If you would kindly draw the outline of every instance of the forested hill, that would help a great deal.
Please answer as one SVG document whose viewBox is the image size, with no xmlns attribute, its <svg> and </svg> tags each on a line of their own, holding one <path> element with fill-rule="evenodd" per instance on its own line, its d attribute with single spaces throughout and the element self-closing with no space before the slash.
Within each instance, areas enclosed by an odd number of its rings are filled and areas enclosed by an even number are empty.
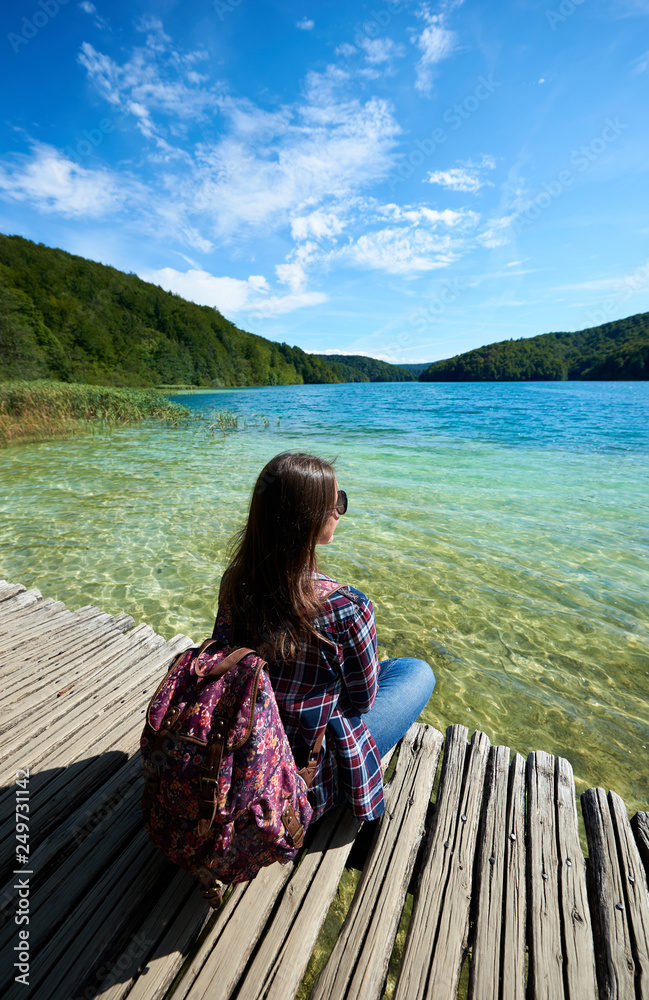
<svg viewBox="0 0 649 1000">
<path fill-rule="evenodd" d="M 138 386 L 173 385 L 230 386 L 336 382 L 346 380 L 324 360 L 285 344 L 278 344 L 237 328 L 213 308 L 196 305 L 130 274 L 17 237 L 0 235 L 0 380 L 45 378 L 105 385 Z"/>
<path fill-rule="evenodd" d="M 370 357 L 359 355 L 343 355 L 330 354 L 326 355 L 313 355 L 326 363 L 340 375 L 340 381 L 350 382 L 357 381 L 384 382 L 416 381 L 416 377 L 412 372 L 401 366 L 389 363 Z"/>
<path fill-rule="evenodd" d="M 573 333 L 549 333 L 530 338 L 498 342 L 433 364 L 419 376 L 419 381 L 473 381 L 582 380 L 649 380 L 649 313 L 644 313 Z"/>
</svg>

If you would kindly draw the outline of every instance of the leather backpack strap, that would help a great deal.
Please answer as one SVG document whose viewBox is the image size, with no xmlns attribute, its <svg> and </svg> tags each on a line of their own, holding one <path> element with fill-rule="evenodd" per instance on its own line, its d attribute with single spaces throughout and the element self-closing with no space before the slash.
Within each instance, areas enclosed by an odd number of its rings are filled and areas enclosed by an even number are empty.
<svg viewBox="0 0 649 1000">
<path fill-rule="evenodd" d="M 218 795 L 218 777 L 227 736 L 226 720 L 220 717 L 213 719 L 212 730 L 201 769 L 199 799 L 199 819 L 197 830 L 199 837 L 205 837 L 209 833 L 216 814 Z"/>
<path fill-rule="evenodd" d="M 195 667 L 197 676 L 204 679 L 211 679 L 221 677 L 246 656 L 256 651 L 248 647 L 240 647 L 229 654 L 218 664 L 211 669 Z M 196 663 L 200 656 L 209 646 L 215 640 L 209 639 L 203 643 L 197 656 Z"/>
<path fill-rule="evenodd" d="M 307 763 L 304 767 L 299 770 L 299 773 L 310 790 L 320 761 L 321 750 L 326 730 L 326 725 L 317 733 L 315 741 L 309 752 Z"/>
<path fill-rule="evenodd" d="M 317 734 L 316 739 L 309 753 L 306 766 L 299 770 L 300 774 L 309 790 L 311 788 L 320 760 L 322 745 L 326 730 L 326 725 Z M 291 803 L 287 803 L 282 814 L 282 819 L 286 832 L 287 837 L 295 848 L 301 848 L 304 841 L 304 827 L 299 821 Z"/>
</svg>

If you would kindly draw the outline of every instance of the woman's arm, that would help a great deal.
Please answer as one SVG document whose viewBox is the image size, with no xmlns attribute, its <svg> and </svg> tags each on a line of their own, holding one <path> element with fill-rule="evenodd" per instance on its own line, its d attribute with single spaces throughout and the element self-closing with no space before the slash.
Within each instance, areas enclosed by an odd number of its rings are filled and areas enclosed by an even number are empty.
<svg viewBox="0 0 649 1000">
<path fill-rule="evenodd" d="M 378 687 L 379 662 L 377 655 L 377 641 L 374 615 L 371 601 L 359 592 L 355 592 L 356 613 L 343 641 L 342 677 L 347 699 L 356 712 L 361 714 L 367 712 L 373 705 Z"/>
</svg>

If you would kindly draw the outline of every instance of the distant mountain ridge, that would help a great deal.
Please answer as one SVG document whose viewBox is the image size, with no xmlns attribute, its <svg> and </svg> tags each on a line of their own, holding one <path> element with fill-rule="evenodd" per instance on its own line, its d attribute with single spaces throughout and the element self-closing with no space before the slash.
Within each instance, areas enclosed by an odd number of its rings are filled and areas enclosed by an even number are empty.
<svg viewBox="0 0 649 1000">
<path fill-rule="evenodd" d="M 341 377 L 340 381 L 366 381 L 375 382 L 398 381 L 417 381 L 416 375 L 405 366 L 388 363 L 378 359 L 362 355 L 317 354 L 312 355 L 328 363 L 335 370 L 339 370 Z"/>
<path fill-rule="evenodd" d="M 498 342 L 438 362 L 397 365 L 359 355 L 317 355 L 240 330 L 216 309 L 191 303 L 135 276 L 19 237 L 0 235 L 0 380 L 49 378 L 69 382 L 138 387 L 157 386 L 237 387 L 287 384 L 386 381 L 492 381 L 580 379 L 608 380 L 649 379 L 649 312 L 573 333 L 555 333 Z"/>
<path fill-rule="evenodd" d="M 296 347 L 275 343 L 235 327 L 214 308 L 193 304 L 134 275 L 15 236 L 0 235 L 0 380 L 49 378 L 70 382 L 137 387 L 185 385 L 207 387 L 337 382 L 341 380 L 329 365 Z"/>
<path fill-rule="evenodd" d="M 627 318 L 572 333 L 548 333 L 529 338 L 501 341 L 431 364 L 419 377 L 420 381 L 452 381 L 609 380 L 649 380 L 649 313 L 641 313 Z"/>
</svg>

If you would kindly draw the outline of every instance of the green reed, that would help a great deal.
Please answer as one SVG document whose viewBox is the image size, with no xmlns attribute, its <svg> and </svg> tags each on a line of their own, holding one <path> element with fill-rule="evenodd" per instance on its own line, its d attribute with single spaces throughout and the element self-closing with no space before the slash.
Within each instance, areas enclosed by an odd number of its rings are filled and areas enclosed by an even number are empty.
<svg viewBox="0 0 649 1000">
<path fill-rule="evenodd" d="M 39 380 L 30 382 L 22 381 L 0 383 L 0 447 L 17 444 L 90 433 L 100 427 L 110 427 L 149 420 L 155 420 L 177 425 L 189 416 L 189 411 L 154 391 Z"/>
</svg>

